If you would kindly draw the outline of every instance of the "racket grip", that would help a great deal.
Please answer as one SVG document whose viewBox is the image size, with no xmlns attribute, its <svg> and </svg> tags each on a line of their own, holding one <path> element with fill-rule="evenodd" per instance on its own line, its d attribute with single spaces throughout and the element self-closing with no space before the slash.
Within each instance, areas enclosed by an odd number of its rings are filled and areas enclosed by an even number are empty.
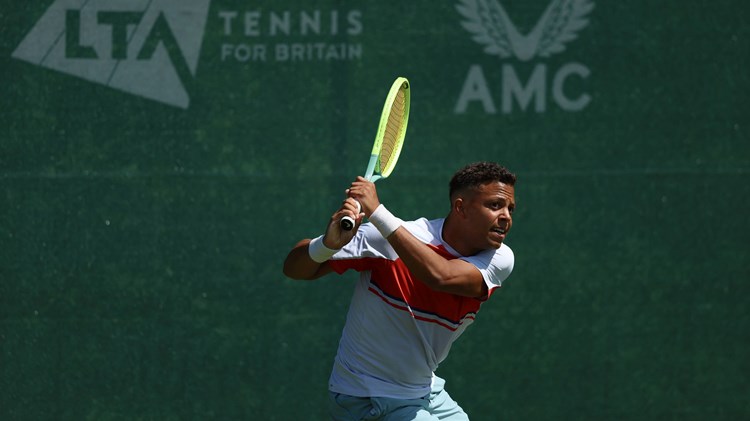
<svg viewBox="0 0 750 421">
<path fill-rule="evenodd" d="M 346 231 L 350 231 L 354 228 L 355 224 L 355 220 L 349 216 L 345 216 L 341 218 L 340 222 L 340 226 L 342 230 Z M 357 200 L 357 213 L 358 215 L 361 210 L 361 206 Z"/>
</svg>

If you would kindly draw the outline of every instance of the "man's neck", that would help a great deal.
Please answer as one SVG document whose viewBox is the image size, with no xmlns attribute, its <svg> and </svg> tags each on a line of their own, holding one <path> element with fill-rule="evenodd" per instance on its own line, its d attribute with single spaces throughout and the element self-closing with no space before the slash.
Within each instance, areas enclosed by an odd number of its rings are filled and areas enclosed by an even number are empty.
<svg viewBox="0 0 750 421">
<path fill-rule="evenodd" d="M 447 244 L 462 256 L 470 256 L 479 252 L 481 250 L 471 250 L 462 240 L 462 234 L 453 214 L 449 214 L 445 219 L 441 233 L 443 241 Z"/>
</svg>

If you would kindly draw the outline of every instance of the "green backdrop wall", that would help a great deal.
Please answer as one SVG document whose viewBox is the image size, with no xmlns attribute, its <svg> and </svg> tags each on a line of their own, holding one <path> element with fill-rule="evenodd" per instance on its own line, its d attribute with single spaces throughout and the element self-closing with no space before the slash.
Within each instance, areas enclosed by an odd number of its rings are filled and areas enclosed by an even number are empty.
<svg viewBox="0 0 750 421">
<path fill-rule="evenodd" d="M 748 143 L 750 6 L 739 0 L 714 1 L 423 1 L 36 0 L 2 3 L 0 11 L 0 357 L 0 418 L 10 420 L 241 419 L 274 420 L 324 420 L 327 379 L 353 286 L 354 274 L 304 284 L 286 279 L 280 271 L 285 254 L 298 239 L 320 234 L 351 180 L 362 172 L 387 88 L 396 76 L 408 76 L 412 85 L 412 111 L 406 145 L 394 176 L 378 185 L 382 200 L 401 218 L 440 217 L 448 213 L 447 183 L 455 168 L 476 160 L 497 160 L 518 173 L 516 224 L 507 242 L 516 252 L 516 269 L 439 369 L 452 395 L 476 420 L 741 419 L 750 417 L 750 246 L 750 147 Z"/>
</svg>

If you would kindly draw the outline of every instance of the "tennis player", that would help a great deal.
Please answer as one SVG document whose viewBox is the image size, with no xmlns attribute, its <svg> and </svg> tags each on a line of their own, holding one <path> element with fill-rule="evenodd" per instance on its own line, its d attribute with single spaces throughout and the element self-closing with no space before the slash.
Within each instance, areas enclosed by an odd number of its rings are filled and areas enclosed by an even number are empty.
<svg viewBox="0 0 750 421">
<path fill-rule="evenodd" d="M 340 274 L 350 269 L 360 272 L 360 276 L 353 295 L 329 382 L 329 410 L 333 420 L 468 420 L 468 416 L 444 389 L 445 381 L 433 373 L 447 356 L 452 344 L 474 320 L 480 307 L 511 273 L 514 263 L 514 254 L 504 242 L 511 227 L 515 200 L 514 195 L 515 175 L 496 163 L 480 162 L 466 166 L 455 173 L 450 182 L 450 210 L 446 218 L 431 220 L 402 221 L 380 203 L 374 183 L 359 176 L 347 190 L 347 198 L 331 218 L 324 235 L 297 243 L 286 258 L 283 271 L 289 278 L 310 280 L 335 272 Z M 338 221 L 345 215 L 353 217 L 357 224 L 351 232 L 342 230 Z"/>
</svg>

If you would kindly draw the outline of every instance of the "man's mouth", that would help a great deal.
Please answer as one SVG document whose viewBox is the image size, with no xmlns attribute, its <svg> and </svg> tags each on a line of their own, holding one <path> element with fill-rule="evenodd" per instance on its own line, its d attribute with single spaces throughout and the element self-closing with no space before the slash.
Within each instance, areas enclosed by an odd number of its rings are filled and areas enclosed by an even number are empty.
<svg viewBox="0 0 750 421">
<path fill-rule="evenodd" d="M 501 235 L 505 235 L 507 232 L 508 231 L 504 228 L 496 227 L 491 229 L 491 232 L 497 233 Z"/>
</svg>

